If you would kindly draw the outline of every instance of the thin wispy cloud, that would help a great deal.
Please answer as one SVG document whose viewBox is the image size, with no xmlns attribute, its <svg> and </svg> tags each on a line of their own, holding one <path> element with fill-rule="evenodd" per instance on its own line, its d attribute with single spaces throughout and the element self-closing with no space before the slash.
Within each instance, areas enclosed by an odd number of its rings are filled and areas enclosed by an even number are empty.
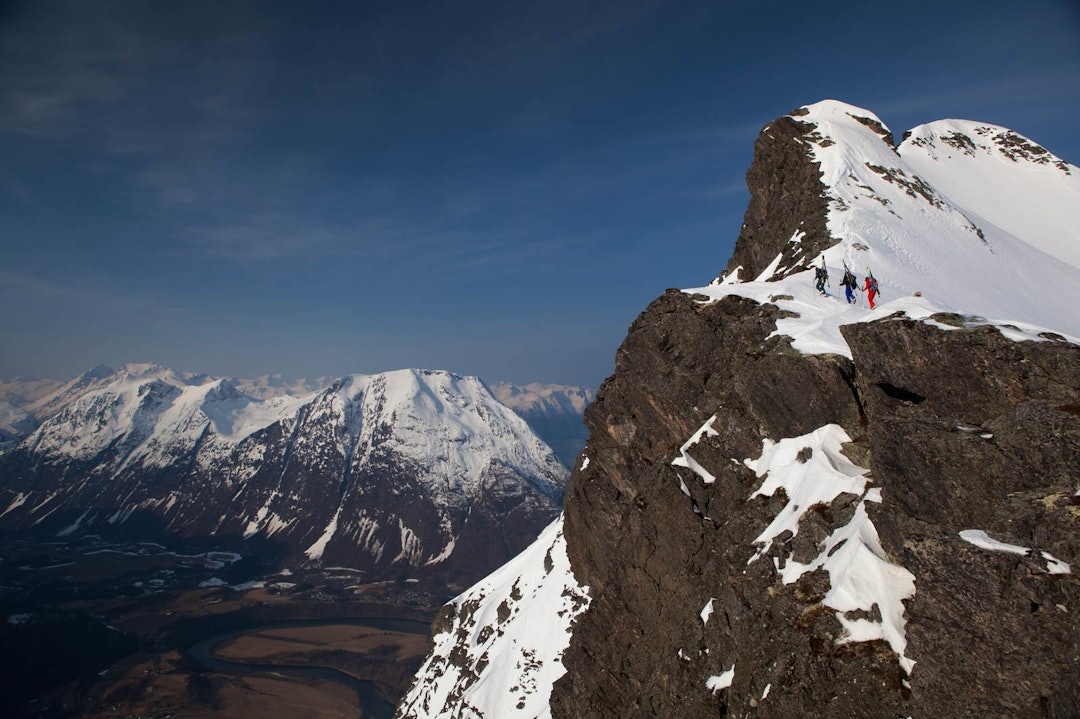
<svg viewBox="0 0 1080 719">
<path fill-rule="evenodd" d="M 0 284 L 9 298 L 18 298 L 21 303 L 45 303 L 58 302 L 69 306 L 79 314 L 98 312 L 137 314 L 152 312 L 175 316 L 187 315 L 191 311 L 185 305 L 148 294 L 128 292 L 116 288 L 111 278 L 89 273 L 59 277 L 4 269 L 0 269 Z"/>
</svg>

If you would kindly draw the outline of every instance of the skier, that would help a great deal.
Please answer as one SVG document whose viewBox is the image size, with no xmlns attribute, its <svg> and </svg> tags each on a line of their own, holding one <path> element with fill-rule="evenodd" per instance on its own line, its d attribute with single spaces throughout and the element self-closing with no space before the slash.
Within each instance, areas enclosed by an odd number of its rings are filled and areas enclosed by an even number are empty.
<svg viewBox="0 0 1080 719">
<path fill-rule="evenodd" d="M 854 292 L 857 288 L 857 277 L 845 266 L 845 272 L 842 281 L 842 285 L 845 289 L 846 300 L 850 304 L 855 304 L 856 301 Z"/>
<path fill-rule="evenodd" d="M 863 291 L 867 292 L 869 308 L 874 310 L 875 306 L 875 298 L 879 293 L 877 280 L 873 276 L 871 273 L 865 279 L 865 284 L 863 288 Z"/>
<path fill-rule="evenodd" d="M 828 274 L 824 264 L 824 260 L 822 260 L 822 267 L 815 267 L 815 286 L 819 293 L 823 296 L 827 295 L 825 288 L 825 286 L 828 280 Z"/>
</svg>

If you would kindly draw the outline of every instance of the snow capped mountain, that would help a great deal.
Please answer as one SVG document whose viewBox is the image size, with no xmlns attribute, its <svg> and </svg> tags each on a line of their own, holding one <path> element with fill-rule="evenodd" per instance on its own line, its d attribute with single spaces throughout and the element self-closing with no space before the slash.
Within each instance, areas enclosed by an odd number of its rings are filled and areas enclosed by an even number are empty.
<svg viewBox="0 0 1080 719">
<path fill-rule="evenodd" d="M 20 407 L 24 407 L 53 392 L 60 387 L 62 383 L 48 379 L 32 379 L 17 377 L 12 380 L 0 380 L 0 400 Z"/>
<path fill-rule="evenodd" d="M 19 407 L 6 401 L 0 401 L 0 450 L 25 437 L 36 427 L 36 422 L 32 415 Z"/>
<path fill-rule="evenodd" d="M 593 399 L 593 393 L 587 388 L 553 384 L 532 383 L 523 386 L 505 382 L 492 384 L 492 393 L 502 402 L 523 415 L 538 416 L 547 416 L 565 414 L 583 415 L 586 405 Z"/>
<path fill-rule="evenodd" d="M 1080 266 L 1080 228 L 1076 221 L 1080 213 L 1076 201 L 1080 193 L 1080 173 L 1072 166 L 1030 140 L 1002 127 L 962 120 L 946 120 L 919 126 L 908 132 L 896 152 L 918 175 L 960 207 L 980 226 L 990 226 L 1020 239 L 1074 267 Z"/>
<path fill-rule="evenodd" d="M 550 618 L 549 603 L 523 589 L 551 573 L 552 559 L 534 548 L 454 601 L 399 715 L 404 717 L 891 716 L 1070 716 L 1080 691 L 1072 638 L 1080 631 L 1075 512 L 1080 440 L 1080 216 L 1076 168 L 1014 132 L 981 123 L 949 120 L 916 127 L 896 149 L 887 126 L 870 112 L 834 100 L 800 108 L 763 128 L 748 177 L 752 200 L 730 264 L 720 278 L 705 287 L 667 292 L 638 317 L 617 355 L 616 368 L 584 415 L 590 438 L 570 478 L 561 528 L 572 568 L 558 580 L 588 608 Z M 862 278 L 871 270 L 882 290 L 876 309 L 846 302 L 838 282 L 847 266 Z M 570 631 L 570 643 L 536 663 L 505 648 Z M 826 297 L 815 291 L 813 269 L 823 263 L 832 279 Z M 538 618 L 523 638 L 510 616 Z"/>
<path fill-rule="evenodd" d="M 594 393 L 587 388 L 553 384 L 532 383 L 524 386 L 505 382 L 491 384 L 491 390 L 497 399 L 511 408 L 526 420 L 530 425 L 556 452 L 567 465 L 571 464 L 584 445 L 588 434 L 582 422 L 582 416 L 587 405 L 592 401 Z"/>
<path fill-rule="evenodd" d="M 976 123 L 948 121 L 919 126 L 897 151 L 889 144 L 890 132 L 871 112 L 833 101 L 825 101 L 799 109 L 789 119 L 809 130 L 776 141 L 800 143 L 819 167 L 826 201 L 825 236 L 811 243 L 795 221 L 785 242 L 774 242 L 776 253 L 766 268 L 735 266 L 710 287 L 691 290 L 715 299 L 732 293 L 766 302 L 779 293 L 793 296 L 776 302 L 780 308 L 793 310 L 799 317 L 782 321 L 778 332 L 792 336 L 799 351 L 848 353 L 838 327 L 896 311 L 919 319 L 943 312 L 958 313 L 1035 338 L 1043 330 L 1080 338 L 1080 284 L 1075 280 L 1080 240 L 1080 203 L 1073 201 L 1080 189 L 1080 171 L 1013 132 Z M 881 285 L 879 308 L 870 316 L 860 307 L 835 302 L 845 265 L 862 278 L 869 267 Z M 833 298 L 819 298 L 813 290 L 813 266 L 823 261 L 831 277 Z M 939 134 L 971 152 L 939 153 Z M 765 128 L 761 141 L 770 141 L 770 128 Z M 786 278 L 781 292 L 775 283 Z"/>
<path fill-rule="evenodd" d="M 479 379 L 419 370 L 348 376 L 305 396 L 282 395 L 263 400 L 244 394 L 234 381 L 180 373 L 155 365 L 128 365 L 115 372 L 100 367 L 72 381 L 38 404 L 53 411 L 32 434 L 0 459 L 8 501 L 2 522 L 11 527 L 123 529 L 140 517 L 163 520 L 166 531 L 191 536 L 260 536 L 287 543 L 302 561 L 350 563 L 379 572 L 402 566 L 454 570 L 479 566 L 491 569 L 534 538 L 556 513 L 567 474 L 549 449 L 514 412 L 497 401 Z"/>
<path fill-rule="evenodd" d="M 489 708 L 498 707 L 497 716 L 530 718 L 551 716 L 548 704 L 552 685 L 565 672 L 560 659 L 569 641 L 573 621 L 588 605 L 587 588 L 579 586 L 570 570 L 560 518 L 551 524 L 529 548 L 445 607 L 437 622 L 448 630 L 436 635 L 436 644 L 418 674 L 432 680 L 416 683 L 400 704 L 398 717 L 494 715 Z M 503 671 L 508 665 L 519 669 L 514 672 Z"/>
<path fill-rule="evenodd" d="M 327 387 L 335 380 L 331 377 L 321 377 L 311 380 L 303 379 L 287 379 L 279 373 L 262 375 L 254 379 L 237 378 L 233 380 L 238 390 L 248 396 L 264 400 L 287 395 L 292 396 L 302 396 Z"/>
</svg>

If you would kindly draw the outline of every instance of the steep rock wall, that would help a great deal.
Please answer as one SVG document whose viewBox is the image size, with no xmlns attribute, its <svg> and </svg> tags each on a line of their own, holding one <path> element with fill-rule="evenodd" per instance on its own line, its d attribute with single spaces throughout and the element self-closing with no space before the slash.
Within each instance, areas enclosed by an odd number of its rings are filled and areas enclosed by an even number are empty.
<svg viewBox="0 0 1080 719">
<path fill-rule="evenodd" d="M 740 280 L 756 279 L 778 255 L 786 255 L 774 276 L 783 276 L 792 270 L 803 269 L 824 249 L 834 244 L 825 224 L 827 201 L 822 193 L 807 192 L 807 187 L 819 187 L 820 168 L 817 163 L 807 161 L 806 137 L 813 135 L 813 126 L 786 115 L 772 122 L 761 131 L 754 145 L 754 160 L 745 177 L 751 197 L 735 247 L 724 274 L 729 274 L 738 270 Z"/>
<path fill-rule="evenodd" d="M 591 437 L 568 488 L 564 511 L 567 550 L 577 581 L 590 587 L 591 606 L 577 621 L 550 704 L 554 717 L 835 717 L 844 716 L 1073 717 L 1080 702 L 1080 580 L 1080 509 L 1076 483 L 1080 470 L 1080 347 L 1047 334 L 1044 341 L 1015 341 L 959 315 L 940 315 L 930 323 L 890 317 L 842 328 L 852 356 L 801 354 L 774 331 L 784 312 L 772 304 L 729 296 L 713 302 L 670 289 L 636 320 L 616 356 L 616 368 L 584 415 Z M 834 242 L 825 224 L 831 200 L 809 146 L 828 147 L 795 112 L 763 129 L 747 179 L 753 196 L 727 273 L 755 279 L 779 256 L 772 279 L 803 269 Z M 842 492 L 804 508 L 796 526 L 763 540 L 772 524 L 796 502 L 782 490 L 759 494 L 764 479 L 752 469 L 772 443 L 808 437 L 826 427 L 842 427 L 841 457 L 806 439 L 797 462 L 849 463 L 866 471 L 866 493 Z M 912 578 L 911 591 L 894 592 L 895 606 L 875 602 L 859 610 L 840 610 L 834 578 L 821 564 L 842 547 L 851 526 L 895 587 Z M 889 131 L 871 118 L 851 115 L 892 148 Z"/>
<path fill-rule="evenodd" d="M 1012 342 L 990 328 L 949 330 L 895 318 L 844 328 L 855 359 L 794 354 L 785 338 L 769 338 L 776 309 L 736 297 L 705 305 L 681 293 L 668 292 L 636 320 L 617 356 L 617 368 L 585 415 L 591 431 L 587 466 L 573 475 L 566 504 L 566 538 L 575 576 L 592 590 L 591 608 L 579 619 L 552 702 L 553 716 L 808 716 L 1072 716 L 1080 683 L 1077 652 L 1079 585 L 1073 574 L 1058 574 L 1042 552 L 1067 563 L 1079 558 L 1076 482 L 1080 442 L 1080 347 L 1060 342 Z M 752 562 L 755 538 L 780 510 L 784 497 L 750 497 L 761 481 L 741 460 L 761 455 L 761 438 L 797 437 L 830 423 L 840 424 L 853 440 L 844 451 L 881 488 L 882 502 L 867 505 L 888 559 L 914 574 L 917 590 L 905 604 L 907 657 L 917 662 L 909 677 L 886 641 L 841 643 L 846 631 L 823 602 L 830 576 L 818 569 L 785 586 L 776 568 L 790 561 L 809 562 L 825 538 L 852 519 L 857 497 L 848 493 L 807 513 L 795 537 L 782 537 L 769 550 L 776 563 Z M 690 452 L 715 481 L 709 484 L 673 463 L 685 442 L 714 414 L 713 435 L 703 435 Z M 981 529 L 996 540 L 1034 549 L 1026 556 L 984 550 L 961 539 L 959 531 Z M 731 686 L 713 693 L 705 682 L 735 666 Z"/>
</svg>

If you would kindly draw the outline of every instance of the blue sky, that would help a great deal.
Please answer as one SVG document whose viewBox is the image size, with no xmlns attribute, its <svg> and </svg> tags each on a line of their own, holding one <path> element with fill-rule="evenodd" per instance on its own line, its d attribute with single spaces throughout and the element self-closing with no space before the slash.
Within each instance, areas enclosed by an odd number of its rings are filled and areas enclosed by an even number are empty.
<svg viewBox="0 0 1080 719">
<path fill-rule="evenodd" d="M 68 378 L 94 365 L 149 361 L 215 375 L 312 377 L 415 367 L 447 369 L 487 379 L 596 385 L 613 370 L 614 353 L 632 319 L 666 288 L 704 285 L 724 268 L 748 199 L 743 180 L 759 128 L 799 105 L 833 97 L 875 111 L 898 137 L 909 127 L 950 116 L 1010 126 L 1074 164 L 1080 163 L 1080 5 L 1073 0 L 945 0 L 888 5 L 860 2 L 429 2 L 7 2 L 0 12 L 0 375 Z"/>
</svg>

